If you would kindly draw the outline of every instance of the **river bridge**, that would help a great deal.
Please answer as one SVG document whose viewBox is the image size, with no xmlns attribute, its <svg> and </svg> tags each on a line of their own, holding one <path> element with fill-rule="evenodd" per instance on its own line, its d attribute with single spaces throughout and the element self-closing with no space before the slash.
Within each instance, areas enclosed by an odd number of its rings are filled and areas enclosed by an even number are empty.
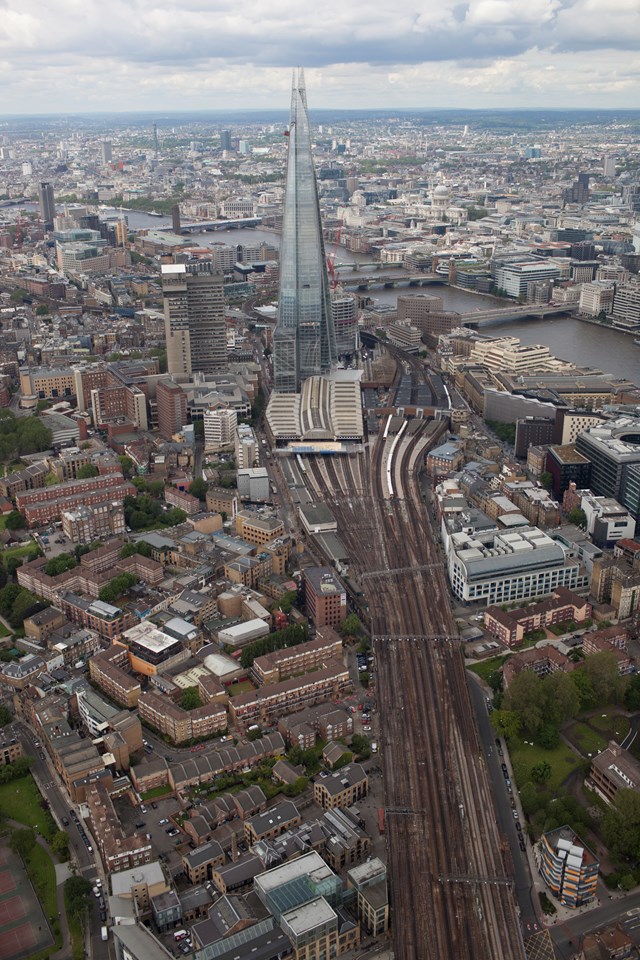
<svg viewBox="0 0 640 960">
<path fill-rule="evenodd" d="M 231 220 L 201 221 L 181 223 L 180 227 L 181 233 L 189 233 L 212 232 L 248 227 L 256 227 L 262 224 L 262 217 L 253 217 L 251 218 L 242 218 Z"/>
<path fill-rule="evenodd" d="M 460 325 L 479 328 L 499 322 L 526 320 L 543 319 L 559 315 L 578 313 L 579 303 L 557 304 L 537 304 L 533 303 L 488 310 L 480 310 L 460 315 Z"/>
</svg>

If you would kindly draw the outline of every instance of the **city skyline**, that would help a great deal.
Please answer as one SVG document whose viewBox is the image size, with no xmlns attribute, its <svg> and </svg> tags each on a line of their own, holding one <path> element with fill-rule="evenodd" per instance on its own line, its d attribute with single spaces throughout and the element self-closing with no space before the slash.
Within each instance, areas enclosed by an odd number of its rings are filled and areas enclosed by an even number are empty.
<svg viewBox="0 0 640 960">
<path fill-rule="evenodd" d="M 67 0 L 48 10 L 30 1 L 5 0 L 0 70 L 6 114 L 41 114 L 94 111 L 228 108 L 245 109 L 287 105 L 290 64 L 304 64 L 309 85 L 318 90 L 316 108 L 532 108 L 584 106 L 634 109 L 640 101 L 640 10 L 635 0 L 612 0 L 603 19 L 592 0 L 472 0 L 464 4 L 443 0 L 434 5 L 413 2 L 397 12 L 379 4 L 324 5 L 321 17 L 309 3 L 284 0 L 264 11 L 255 22 L 239 16 L 227 0 L 218 0 L 209 10 L 198 0 L 189 0 L 177 10 L 166 0 L 140 0 L 134 5 L 114 2 L 106 22 L 96 2 L 84 4 L 81 19 Z"/>
</svg>

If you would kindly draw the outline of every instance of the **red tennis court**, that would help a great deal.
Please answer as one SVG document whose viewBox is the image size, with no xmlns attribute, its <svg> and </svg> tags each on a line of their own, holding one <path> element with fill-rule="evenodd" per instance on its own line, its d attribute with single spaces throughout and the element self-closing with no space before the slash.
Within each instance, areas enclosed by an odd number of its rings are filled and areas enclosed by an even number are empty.
<svg viewBox="0 0 640 960">
<path fill-rule="evenodd" d="M 5 900 L 0 901 L 0 927 L 12 921 L 19 920 L 26 916 L 27 911 L 22 896 L 17 895 Z"/>
<path fill-rule="evenodd" d="M 0 896 L 1 896 L 10 892 L 16 888 L 16 884 L 15 879 L 10 870 L 4 870 L 0 872 Z"/>
<path fill-rule="evenodd" d="M 3 931 L 0 936 L 0 960 L 7 960 L 12 957 L 17 957 L 23 955 L 34 947 L 38 941 L 38 934 L 32 922 L 22 923 L 19 927 L 7 931 Z"/>
</svg>

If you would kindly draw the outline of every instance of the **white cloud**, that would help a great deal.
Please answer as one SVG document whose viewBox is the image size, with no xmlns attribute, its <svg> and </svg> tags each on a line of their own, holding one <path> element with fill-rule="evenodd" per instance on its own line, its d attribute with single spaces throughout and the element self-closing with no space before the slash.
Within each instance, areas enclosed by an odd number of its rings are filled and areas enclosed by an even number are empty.
<svg viewBox="0 0 640 960">
<path fill-rule="evenodd" d="M 637 53 L 640 48 L 640 3 L 636 0 L 610 0 L 604 8 L 599 0 L 411 0 L 398 8 L 384 0 L 326 0 L 321 5 L 309 0 L 273 0 L 249 9 L 233 0 L 181 0 L 66 0 L 3 0 L 0 21 L 0 77 L 3 83 L 2 112 L 50 112 L 98 109 L 170 109 L 269 106 L 286 108 L 291 65 L 307 65 L 312 107 L 573 105 L 578 87 L 582 92 L 580 106 L 636 107 L 640 100 Z"/>
</svg>

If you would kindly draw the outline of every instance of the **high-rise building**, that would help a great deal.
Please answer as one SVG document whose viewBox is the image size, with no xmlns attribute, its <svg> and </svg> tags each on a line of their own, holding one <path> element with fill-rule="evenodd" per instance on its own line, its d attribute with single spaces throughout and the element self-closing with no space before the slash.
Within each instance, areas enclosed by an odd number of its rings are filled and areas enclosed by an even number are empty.
<svg viewBox="0 0 640 960">
<path fill-rule="evenodd" d="M 231 132 L 228 130 L 222 130 L 220 134 L 220 145 L 221 149 L 227 151 L 231 150 Z"/>
<path fill-rule="evenodd" d="M 158 428 L 161 435 L 168 439 L 180 431 L 187 421 L 186 396 L 181 386 L 168 378 L 158 381 L 156 391 Z"/>
<path fill-rule="evenodd" d="M 171 209 L 172 221 L 172 228 L 174 233 L 180 236 L 182 232 L 181 225 L 181 219 L 180 208 L 179 204 L 174 204 Z"/>
<path fill-rule="evenodd" d="M 358 320 L 357 301 L 353 296 L 345 295 L 331 298 L 331 308 L 336 340 L 336 351 L 338 355 L 351 354 L 356 350 L 358 333 Z"/>
<path fill-rule="evenodd" d="M 188 375 L 196 371 L 210 374 L 224 370 L 227 364 L 227 348 L 224 306 L 223 277 L 203 268 L 202 264 L 197 264 L 197 271 L 189 264 L 168 264 L 162 266 L 162 272 L 168 371 L 169 375 Z"/>
<path fill-rule="evenodd" d="M 109 164 L 112 160 L 112 146 L 111 141 L 103 141 L 101 144 L 101 160 L 103 165 Z"/>
<path fill-rule="evenodd" d="M 282 236 L 280 251 L 280 274 L 278 320 L 274 334 L 274 387 L 276 392 L 297 393 L 303 380 L 329 371 L 336 358 L 336 346 L 316 179 L 312 156 L 306 94 L 303 71 L 299 70 L 293 81 Z"/>
<path fill-rule="evenodd" d="M 47 231 L 52 229 L 55 215 L 55 203 L 53 189 L 52 185 L 48 182 L 40 182 L 38 189 L 38 195 L 41 217 L 44 223 L 44 227 Z"/>
</svg>

